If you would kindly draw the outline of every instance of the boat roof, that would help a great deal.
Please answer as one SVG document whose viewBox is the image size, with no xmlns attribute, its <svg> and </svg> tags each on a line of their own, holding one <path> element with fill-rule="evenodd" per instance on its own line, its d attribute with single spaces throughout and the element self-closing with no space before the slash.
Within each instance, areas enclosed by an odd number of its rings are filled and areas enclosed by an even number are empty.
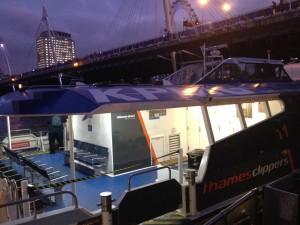
<svg viewBox="0 0 300 225">
<path fill-rule="evenodd" d="M 205 85 L 173 86 L 127 86 L 105 87 L 84 86 L 76 87 L 46 88 L 33 88 L 22 91 L 17 91 L 1 96 L 0 101 L 0 115 L 24 116 L 63 114 L 92 114 L 114 112 L 127 112 L 141 110 L 182 107 L 201 105 L 211 105 L 237 103 L 238 99 L 242 102 L 247 102 L 266 97 L 268 100 L 272 96 L 277 99 L 280 94 L 291 93 L 300 93 L 300 82 L 289 82 L 287 83 L 270 83 L 242 84 L 234 85 L 230 84 L 214 85 L 209 84 Z"/>
<path fill-rule="evenodd" d="M 249 63 L 270 64 L 274 64 L 283 65 L 283 62 L 280 60 L 269 59 L 263 58 L 257 58 L 241 57 L 233 57 L 224 60 L 224 63 Z"/>
</svg>

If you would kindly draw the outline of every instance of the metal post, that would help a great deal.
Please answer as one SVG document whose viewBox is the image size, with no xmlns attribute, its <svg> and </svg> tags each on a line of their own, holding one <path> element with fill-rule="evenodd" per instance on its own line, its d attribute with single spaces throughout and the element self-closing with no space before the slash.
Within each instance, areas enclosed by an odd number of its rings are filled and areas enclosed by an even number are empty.
<svg viewBox="0 0 300 225">
<path fill-rule="evenodd" d="M 178 163 L 178 167 L 179 179 L 179 183 L 182 184 L 183 184 L 183 149 L 180 148 L 179 150 Z"/>
<path fill-rule="evenodd" d="M 63 74 L 61 73 L 60 72 L 58 76 L 59 78 L 60 87 L 62 87 L 63 86 L 62 79 Z"/>
<path fill-rule="evenodd" d="M 3 45 L 3 48 L 4 56 L 7 66 L 10 78 L 12 76 L 12 72 L 10 64 L 8 59 L 8 55 L 7 54 L 5 45 Z"/>
<path fill-rule="evenodd" d="M 7 67 L 9 74 L 10 78 L 12 78 L 12 71 L 9 61 L 6 47 L 4 43 L 1 43 L 0 44 L 1 44 L 0 48 L 4 49 L 3 50 L 3 53 Z M 13 83 L 12 85 L 13 89 L 13 91 L 15 91 L 15 87 Z M 1 38 L 0 37 L 0 42 L 1 42 Z"/>
<path fill-rule="evenodd" d="M 30 198 L 29 197 L 28 190 L 27 186 L 28 188 L 28 180 L 22 180 L 21 183 L 21 192 L 22 200 Z M 24 217 L 28 217 L 31 216 L 30 207 L 30 202 L 26 202 L 22 204 L 23 210 L 23 215 Z"/>
<path fill-rule="evenodd" d="M 6 116 L 7 125 L 8 139 L 8 148 L 11 149 L 12 149 L 11 136 L 10 120 L 10 117 L 8 116 Z"/>
<path fill-rule="evenodd" d="M 271 50 L 269 48 L 267 51 L 267 58 L 270 63 L 271 55 Z"/>
<path fill-rule="evenodd" d="M 112 193 L 110 192 L 102 192 L 101 194 L 100 192 L 101 202 L 101 206 L 102 212 L 101 210 L 102 220 L 102 224 L 105 225 L 112 225 L 112 197 L 111 199 Z"/>
<path fill-rule="evenodd" d="M 203 57 L 203 77 L 206 73 L 206 46 L 205 42 L 204 42 L 201 48 Z"/>
<path fill-rule="evenodd" d="M 67 125 L 65 122 L 63 125 L 63 136 L 64 150 L 67 150 Z"/>
<path fill-rule="evenodd" d="M 72 121 L 72 117 L 70 114 L 68 117 L 68 127 L 69 145 L 69 150 L 70 154 L 69 161 L 71 173 L 71 179 L 75 179 L 76 177 L 75 167 L 74 156 L 74 141 L 73 132 Z M 71 186 L 72 186 L 72 191 L 75 195 L 76 193 L 76 185 L 74 181 Z"/>
<path fill-rule="evenodd" d="M 243 129 L 247 128 L 247 124 L 243 113 L 242 105 L 240 104 L 236 104 L 237 111 L 240 122 L 242 129 Z"/>
<path fill-rule="evenodd" d="M 181 214 L 185 217 L 187 217 L 188 212 L 187 211 L 187 207 L 188 209 L 187 204 L 186 194 L 187 190 L 187 185 L 181 185 L 182 195 L 182 203 Z"/>
<path fill-rule="evenodd" d="M 208 112 L 207 107 L 208 106 L 201 106 L 201 109 L 202 113 L 205 126 L 208 138 L 209 144 L 210 145 L 212 145 L 215 141 L 212 128 Z"/>
<path fill-rule="evenodd" d="M 186 178 L 188 182 L 189 190 L 189 203 L 190 215 L 193 216 L 197 213 L 196 194 L 196 185 L 195 180 L 196 174 L 196 170 L 192 169 L 187 169 L 187 176 Z"/>
<path fill-rule="evenodd" d="M 172 52 L 171 53 L 171 59 L 173 72 L 176 72 L 177 70 L 177 65 L 176 56 L 176 52 L 174 51 Z"/>
<path fill-rule="evenodd" d="M 43 142 L 43 138 L 42 131 L 40 131 L 40 140 L 41 148 L 44 153 L 45 150 L 44 143 Z"/>
<path fill-rule="evenodd" d="M 272 116 L 270 107 L 268 101 L 264 101 L 266 102 L 262 102 L 265 106 L 266 111 L 267 115 L 267 118 L 270 118 Z"/>
</svg>

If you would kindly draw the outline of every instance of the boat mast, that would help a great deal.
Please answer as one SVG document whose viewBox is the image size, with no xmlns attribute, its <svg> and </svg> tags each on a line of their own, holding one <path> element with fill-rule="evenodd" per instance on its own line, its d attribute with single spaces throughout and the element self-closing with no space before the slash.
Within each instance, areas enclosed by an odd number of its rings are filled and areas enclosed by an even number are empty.
<svg viewBox="0 0 300 225">
<path fill-rule="evenodd" d="M 169 36 L 170 34 L 172 38 L 173 36 L 175 31 L 174 27 L 174 23 L 172 15 L 171 6 L 171 0 L 163 0 L 164 11 L 165 15 L 166 26 Z M 176 60 L 176 55 L 175 51 L 172 51 L 171 54 L 171 59 L 173 71 L 174 73 L 177 69 Z"/>
</svg>

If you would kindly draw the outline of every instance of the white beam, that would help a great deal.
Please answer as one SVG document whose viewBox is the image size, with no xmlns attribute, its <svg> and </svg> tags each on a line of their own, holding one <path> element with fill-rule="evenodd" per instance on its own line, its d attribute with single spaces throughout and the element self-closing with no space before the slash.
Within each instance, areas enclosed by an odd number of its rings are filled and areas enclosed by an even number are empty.
<svg viewBox="0 0 300 225">
<path fill-rule="evenodd" d="M 74 141 L 73 130 L 72 121 L 72 117 L 70 114 L 68 117 L 68 129 L 69 145 L 69 153 L 70 155 L 69 160 L 71 176 L 71 180 L 76 179 L 75 163 L 74 160 Z M 76 193 L 76 184 L 74 181 L 72 184 L 72 191 L 75 195 Z"/>
<path fill-rule="evenodd" d="M 11 151 L 12 148 L 11 137 L 11 132 L 10 121 L 10 117 L 8 116 L 6 116 L 7 126 L 7 133 L 8 137 L 7 135 L 8 139 L 8 147 Z"/>
</svg>

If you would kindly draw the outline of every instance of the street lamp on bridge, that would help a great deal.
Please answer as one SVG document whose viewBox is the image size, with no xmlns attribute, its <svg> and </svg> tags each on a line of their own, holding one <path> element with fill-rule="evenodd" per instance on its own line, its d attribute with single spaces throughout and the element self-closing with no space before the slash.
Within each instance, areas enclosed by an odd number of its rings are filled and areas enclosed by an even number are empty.
<svg viewBox="0 0 300 225">
<path fill-rule="evenodd" d="M 8 59 L 8 55 L 7 54 L 5 45 L 2 38 L 0 36 L 0 55 L 2 51 L 2 55 L 3 54 L 7 65 L 8 71 L 10 76 L 12 76 L 12 72 L 10 64 Z"/>
<path fill-rule="evenodd" d="M 229 12 L 231 9 L 231 4 L 227 2 L 224 2 L 222 5 L 222 10 L 225 12 Z"/>
<path fill-rule="evenodd" d="M 226 13 L 230 11 L 231 11 L 232 7 L 231 3 L 227 1 L 222 1 L 221 5 L 220 3 L 221 7 L 221 10 Z M 204 7 L 208 5 L 209 4 L 214 4 L 209 2 L 211 1 L 209 0 L 198 0 L 198 4 L 202 7 Z M 220 4 L 218 3 L 213 3 L 216 4 Z"/>
<path fill-rule="evenodd" d="M 198 3 L 202 6 L 204 6 L 208 4 L 209 0 L 198 0 Z"/>
</svg>

